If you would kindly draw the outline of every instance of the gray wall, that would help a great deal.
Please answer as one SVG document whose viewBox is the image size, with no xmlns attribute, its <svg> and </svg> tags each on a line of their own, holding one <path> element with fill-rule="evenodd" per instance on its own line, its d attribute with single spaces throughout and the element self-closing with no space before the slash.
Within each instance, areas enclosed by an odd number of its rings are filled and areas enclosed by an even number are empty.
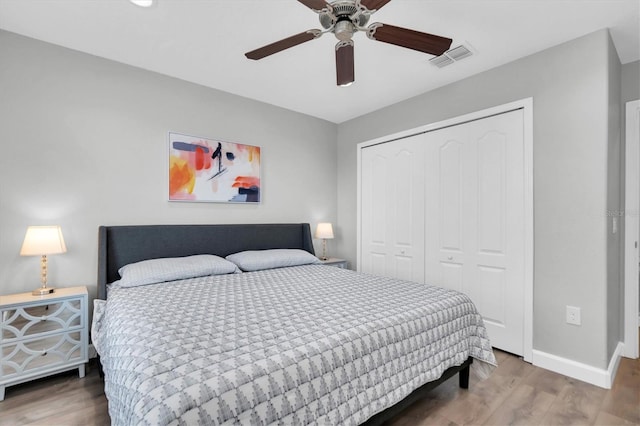
<svg viewBox="0 0 640 426">
<path fill-rule="evenodd" d="M 39 258 L 20 257 L 19 252 L 27 225 L 60 224 L 68 247 L 68 253 L 49 257 L 50 284 L 62 286 L 87 285 L 95 295 L 97 259 L 97 227 L 104 224 L 297 222 L 335 221 L 336 203 L 336 125 L 322 120 L 103 59 L 0 31 L 0 127 L 2 134 L 0 161 L 0 294 L 26 291 L 39 286 Z M 235 205 L 204 203 L 168 203 L 167 198 L 167 135 L 169 131 L 262 146 L 262 201 L 261 205 Z"/>
<path fill-rule="evenodd" d="M 635 61 L 635 62 L 624 64 L 621 68 L 621 84 L 622 90 L 621 94 L 622 102 L 624 103 L 631 101 L 640 99 L 640 61 Z"/>
<path fill-rule="evenodd" d="M 607 194 L 607 210 L 609 214 L 609 229 L 607 233 L 607 302 L 606 306 L 607 322 L 607 357 L 611 358 L 619 342 L 624 340 L 624 283 L 623 279 L 624 257 L 623 253 L 624 229 L 623 222 L 624 216 L 620 214 L 624 209 L 623 178 L 624 163 L 621 125 L 622 121 L 621 80 L 621 65 L 611 38 L 609 38 L 608 54 L 609 58 L 608 77 L 608 118 L 607 177 L 608 181 Z M 612 229 L 615 218 L 618 231 L 613 234 Z"/>
<path fill-rule="evenodd" d="M 607 238 L 609 223 L 606 213 L 608 202 L 608 152 L 609 122 L 608 118 L 610 42 L 608 32 L 603 30 L 524 58 L 341 124 L 338 129 L 338 225 L 342 239 L 338 251 L 351 262 L 356 261 L 356 145 L 360 142 L 528 97 L 534 97 L 534 237 L 535 241 L 534 292 L 534 349 L 602 368 L 608 365 L 607 334 L 608 251 Z M 582 310 L 582 327 L 565 324 L 565 305 L 579 306 Z"/>
</svg>

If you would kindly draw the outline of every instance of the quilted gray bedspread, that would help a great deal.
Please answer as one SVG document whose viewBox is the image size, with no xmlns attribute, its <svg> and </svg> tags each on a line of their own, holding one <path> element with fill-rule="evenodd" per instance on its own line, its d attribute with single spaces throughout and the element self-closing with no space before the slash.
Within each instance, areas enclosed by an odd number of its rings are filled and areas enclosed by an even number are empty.
<svg viewBox="0 0 640 426">
<path fill-rule="evenodd" d="M 101 315 L 97 309 L 94 320 L 95 340 L 105 372 L 105 389 L 113 425 L 138 424 L 283 424 L 358 424 L 398 402 L 424 383 L 435 380 L 449 367 L 462 364 L 469 356 L 494 366 L 495 359 L 481 318 L 471 300 L 463 294 L 437 287 L 373 276 L 321 265 L 308 265 L 255 272 L 198 278 L 131 288 L 113 288 Z"/>
</svg>

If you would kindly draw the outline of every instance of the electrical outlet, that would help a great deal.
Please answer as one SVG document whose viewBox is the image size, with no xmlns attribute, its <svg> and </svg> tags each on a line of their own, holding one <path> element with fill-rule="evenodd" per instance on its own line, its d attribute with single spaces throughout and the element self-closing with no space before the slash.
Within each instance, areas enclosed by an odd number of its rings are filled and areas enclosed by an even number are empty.
<svg viewBox="0 0 640 426">
<path fill-rule="evenodd" d="M 566 322 L 569 324 L 577 325 L 581 325 L 581 311 L 579 307 L 569 306 L 567 304 L 566 309 Z"/>
</svg>

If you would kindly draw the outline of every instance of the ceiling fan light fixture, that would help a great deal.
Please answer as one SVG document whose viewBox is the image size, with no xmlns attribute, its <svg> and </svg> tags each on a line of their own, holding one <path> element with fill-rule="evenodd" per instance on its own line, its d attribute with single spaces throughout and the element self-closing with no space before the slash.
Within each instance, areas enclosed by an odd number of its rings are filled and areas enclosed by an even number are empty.
<svg viewBox="0 0 640 426">
<path fill-rule="evenodd" d="M 154 3 L 154 0 L 129 0 L 131 3 L 137 6 L 147 8 L 147 7 L 151 7 Z"/>
<path fill-rule="evenodd" d="M 355 30 L 354 26 L 351 21 L 345 20 L 339 20 L 336 24 L 334 28 L 334 34 L 337 39 L 342 41 L 346 41 L 351 40 Z"/>
</svg>

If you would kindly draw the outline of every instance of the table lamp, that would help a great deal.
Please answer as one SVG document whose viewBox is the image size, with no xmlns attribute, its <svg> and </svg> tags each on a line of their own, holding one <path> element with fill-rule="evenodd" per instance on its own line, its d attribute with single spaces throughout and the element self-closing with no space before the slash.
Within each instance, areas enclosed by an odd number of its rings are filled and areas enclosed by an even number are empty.
<svg viewBox="0 0 640 426">
<path fill-rule="evenodd" d="M 32 292 L 33 295 L 45 295 L 55 292 L 53 288 L 47 286 L 47 255 L 52 254 L 66 253 L 66 248 L 62 233 L 60 226 L 28 226 L 20 254 L 22 256 L 41 255 L 41 287 Z"/>
<path fill-rule="evenodd" d="M 322 239 L 323 245 L 323 250 L 322 257 L 319 258 L 322 260 L 327 260 L 328 258 L 326 254 L 326 239 L 333 239 L 334 237 L 333 231 L 331 223 L 318 223 L 314 237 Z"/>
</svg>

